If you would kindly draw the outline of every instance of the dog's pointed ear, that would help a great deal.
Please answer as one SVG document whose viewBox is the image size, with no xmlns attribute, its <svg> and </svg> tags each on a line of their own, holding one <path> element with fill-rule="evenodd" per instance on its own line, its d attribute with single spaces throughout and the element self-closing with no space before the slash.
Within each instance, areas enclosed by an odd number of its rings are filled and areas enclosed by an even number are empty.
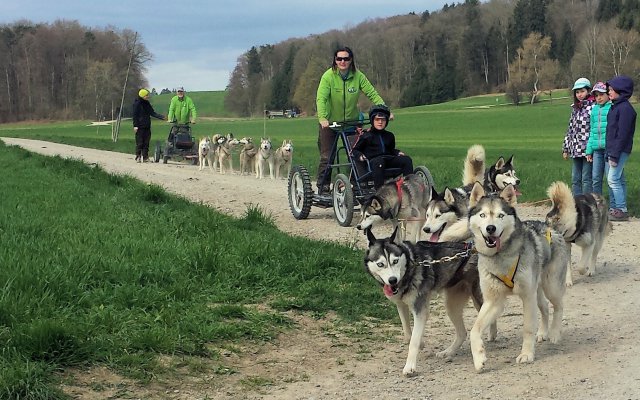
<svg viewBox="0 0 640 400">
<path fill-rule="evenodd" d="M 398 226 L 396 226 L 389 240 L 393 243 L 399 243 L 400 241 L 395 239 L 397 239 Z"/>
<path fill-rule="evenodd" d="M 431 196 L 430 200 L 433 200 L 438 199 L 438 194 L 434 186 L 431 186 Z"/>
<path fill-rule="evenodd" d="M 481 198 L 485 196 L 485 191 L 483 186 L 480 182 L 476 181 L 474 185 L 470 194 L 469 201 L 469 206 L 472 207 L 476 205 L 479 201 Z"/>
<path fill-rule="evenodd" d="M 377 196 L 373 196 L 370 200 L 370 205 L 374 211 L 375 210 L 377 212 L 381 210 L 382 208 L 382 203 L 378 197 Z"/>
<path fill-rule="evenodd" d="M 372 244 L 377 240 L 373 233 L 372 232 L 371 227 L 367 227 L 366 229 L 365 227 L 365 233 L 367 237 L 370 246 Z"/>
<path fill-rule="evenodd" d="M 505 165 L 505 161 L 503 156 L 500 156 L 496 162 L 495 165 L 495 169 L 499 169 L 503 167 Z"/>
<path fill-rule="evenodd" d="M 444 200 L 447 205 L 451 205 L 455 203 L 455 199 L 451 190 L 447 187 L 446 187 L 444 191 Z"/>
<path fill-rule="evenodd" d="M 515 189 L 512 184 L 507 184 L 504 189 L 500 192 L 500 197 L 504 200 L 511 206 L 515 206 L 517 203 L 517 198 Z"/>
<path fill-rule="evenodd" d="M 505 165 L 511 165 L 513 168 L 514 164 L 513 161 L 514 157 L 512 154 L 509 159 L 505 162 Z"/>
</svg>

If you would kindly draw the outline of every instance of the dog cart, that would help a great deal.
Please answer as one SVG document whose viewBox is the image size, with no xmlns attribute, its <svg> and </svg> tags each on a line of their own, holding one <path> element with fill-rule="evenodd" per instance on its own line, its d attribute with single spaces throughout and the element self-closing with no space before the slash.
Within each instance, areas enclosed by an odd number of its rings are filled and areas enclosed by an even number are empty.
<svg viewBox="0 0 640 400">
<path fill-rule="evenodd" d="M 171 127 L 167 141 L 164 149 L 162 148 L 160 140 L 156 142 L 154 157 L 154 161 L 157 163 L 162 159 L 165 165 L 170 158 L 178 158 L 190 161 L 193 165 L 198 165 L 198 144 L 192 134 L 190 124 L 177 124 L 173 123 Z"/>
<path fill-rule="evenodd" d="M 333 185 L 332 190 L 326 194 L 315 193 L 312 188 L 312 182 L 308 170 L 302 165 L 296 165 L 292 167 L 288 180 L 288 199 L 290 208 L 294 218 L 299 220 L 307 218 L 313 206 L 323 208 L 333 207 L 335 218 L 340 226 L 346 227 L 351 225 L 354 211 L 363 205 L 366 200 L 375 193 L 374 183 L 370 166 L 357 161 L 352 155 L 352 147 L 358 134 L 366 123 L 361 120 L 353 121 L 334 122 L 330 127 L 336 133 L 329 161 L 328 173 L 336 171 L 332 181 Z M 419 166 L 414 169 L 414 174 L 422 177 L 428 185 L 433 186 L 433 179 L 428 169 L 424 166 Z M 399 176 L 402 172 L 397 168 L 389 168 L 385 170 L 385 177 L 391 178 Z"/>
</svg>

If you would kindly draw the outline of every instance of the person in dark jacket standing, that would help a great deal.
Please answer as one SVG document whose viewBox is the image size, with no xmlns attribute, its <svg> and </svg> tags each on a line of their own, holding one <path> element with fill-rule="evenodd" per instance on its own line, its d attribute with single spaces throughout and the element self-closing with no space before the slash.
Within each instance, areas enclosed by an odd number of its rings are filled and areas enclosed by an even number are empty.
<svg viewBox="0 0 640 400">
<path fill-rule="evenodd" d="M 608 181 L 610 202 L 609 219 L 613 221 L 628 221 L 628 215 L 626 196 L 626 179 L 624 173 L 624 167 L 632 149 L 637 114 L 629 100 L 633 92 L 633 80 L 626 76 L 617 76 L 606 82 L 609 97 L 612 103 L 607 117 L 606 140 L 606 156 L 607 160 L 605 173 Z"/>
<path fill-rule="evenodd" d="M 149 145 L 151 137 L 151 116 L 162 120 L 166 119 L 163 115 L 156 113 L 148 100 L 150 92 L 146 89 L 140 89 L 137 97 L 133 104 L 133 126 L 136 142 L 136 156 L 135 160 L 138 162 L 147 162 L 148 160 Z"/>
<path fill-rule="evenodd" d="M 413 163 L 411 158 L 396 148 L 394 134 L 386 130 L 391 114 L 389 108 L 384 105 L 376 105 L 371 108 L 369 112 L 369 117 L 371 124 L 371 128 L 359 137 L 353 147 L 353 157 L 361 162 L 365 162 L 368 160 L 371 168 L 375 190 L 383 185 L 385 168 L 400 168 L 404 176 L 413 173 Z"/>
</svg>

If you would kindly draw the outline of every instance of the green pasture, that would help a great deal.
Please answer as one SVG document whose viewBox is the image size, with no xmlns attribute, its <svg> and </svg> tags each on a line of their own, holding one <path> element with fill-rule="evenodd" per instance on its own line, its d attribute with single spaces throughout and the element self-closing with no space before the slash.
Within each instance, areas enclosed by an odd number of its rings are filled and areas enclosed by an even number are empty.
<svg viewBox="0 0 640 400">
<path fill-rule="evenodd" d="M 237 352 L 240 346 L 257 346 L 296 324 L 283 313 L 287 311 L 308 313 L 311 317 L 334 313 L 347 324 L 343 329 L 358 337 L 364 317 L 390 319 L 396 313 L 362 269 L 362 251 L 328 242 L 321 243 L 280 233 L 258 207 L 248 209 L 243 218 L 235 219 L 169 194 L 157 186 L 148 185 L 128 177 L 111 175 L 75 160 L 41 156 L 0 144 L 0 166 L 3 171 L 2 206 L 0 210 L 0 286 L 0 340 L 4 347 L 0 363 L 0 399 L 64 399 L 57 387 L 68 368 L 103 365 L 122 375 L 144 382 L 162 376 L 163 380 L 179 379 L 173 374 L 235 374 L 219 352 Z"/>
<path fill-rule="evenodd" d="M 231 114 L 224 110 L 224 101 L 225 91 L 201 91 L 199 92 L 187 92 L 187 94 L 194 102 L 199 117 L 232 117 Z M 151 98 L 151 101 L 155 111 L 164 115 L 167 115 L 171 99 L 175 94 L 170 94 L 157 95 Z"/>
<path fill-rule="evenodd" d="M 468 147 L 477 143 L 485 146 L 488 162 L 493 162 L 500 156 L 514 156 L 518 175 L 522 182 L 523 202 L 541 201 L 546 197 L 546 189 L 555 179 L 570 183 L 571 161 L 562 160 L 561 147 L 570 112 L 566 91 L 557 90 L 552 101 L 543 97 L 540 103 L 533 105 L 525 104 L 518 106 L 509 105 L 504 96 L 480 96 L 462 99 L 443 104 L 394 110 L 395 118 L 388 128 L 396 133 L 398 147 L 413 157 L 415 165 L 424 165 L 429 168 L 439 189 L 445 186 L 458 186 L 461 182 L 462 163 Z M 249 136 L 257 140 L 262 136 L 271 138 L 276 147 L 285 139 L 293 139 L 295 163 L 305 165 L 315 178 L 318 160 L 316 119 L 311 117 L 288 119 L 202 119 L 192 128 L 196 138 L 217 133 L 232 133 L 237 137 Z M 86 122 L 37 124 L 0 125 L 0 135 L 39 139 L 122 152 L 133 153 L 134 139 L 130 120 L 124 120 L 117 144 L 111 141 L 111 128 L 107 126 L 89 127 Z M 637 177 L 640 172 L 640 161 L 633 153 L 627 167 L 628 200 L 631 212 L 634 216 L 640 213 L 640 190 Z M 165 140 L 169 129 L 168 123 L 154 120 L 152 143 Z M 161 95 L 152 100 L 157 101 Z"/>
</svg>

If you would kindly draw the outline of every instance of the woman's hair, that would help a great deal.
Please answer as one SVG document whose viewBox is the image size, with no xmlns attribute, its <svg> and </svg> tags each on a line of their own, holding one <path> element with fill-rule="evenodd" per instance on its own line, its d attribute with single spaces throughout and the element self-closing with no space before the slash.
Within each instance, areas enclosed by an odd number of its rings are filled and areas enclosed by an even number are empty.
<svg viewBox="0 0 640 400">
<path fill-rule="evenodd" d="M 350 67 L 350 71 L 354 72 L 356 71 L 355 58 L 353 52 L 350 48 L 346 46 L 341 46 L 343 47 L 338 47 L 334 52 L 332 62 L 332 69 L 335 71 L 338 67 L 337 68 L 336 58 L 338 53 L 341 52 L 346 52 L 348 53 L 351 60 Z"/>
</svg>

